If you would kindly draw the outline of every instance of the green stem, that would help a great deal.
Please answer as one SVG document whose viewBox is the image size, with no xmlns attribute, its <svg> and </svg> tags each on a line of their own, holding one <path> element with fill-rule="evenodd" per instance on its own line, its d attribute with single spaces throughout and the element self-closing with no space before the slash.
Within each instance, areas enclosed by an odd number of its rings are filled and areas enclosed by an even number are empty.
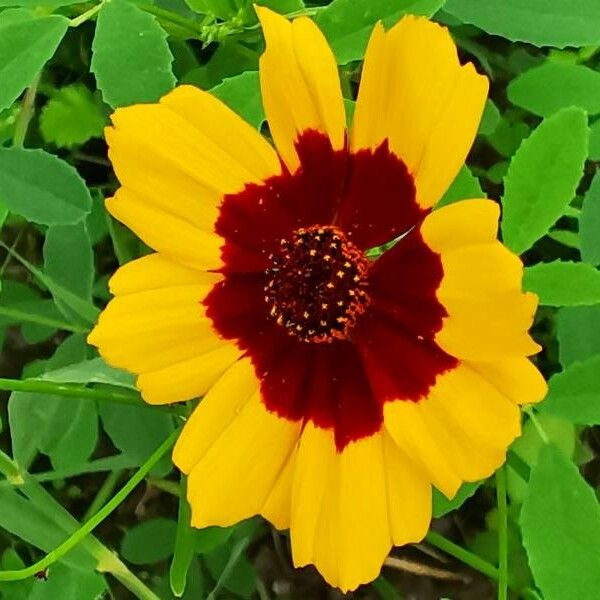
<svg viewBox="0 0 600 600">
<path fill-rule="evenodd" d="M 436 532 L 430 531 L 425 538 L 427 542 L 457 559 L 474 569 L 495 580 L 498 580 L 499 576 L 498 570 L 495 566 L 460 546 L 452 542 Z"/>
<path fill-rule="evenodd" d="M 524 406 L 522 409 L 528 416 L 533 424 L 544 444 L 549 444 L 550 441 L 546 432 L 541 424 L 537 418 L 533 409 L 531 406 Z"/>
<path fill-rule="evenodd" d="M 504 466 L 496 471 L 496 482 L 497 504 L 499 521 L 498 528 L 498 554 L 499 558 L 498 579 L 498 600 L 507 600 L 508 596 L 508 533 L 506 483 L 506 472 Z"/>
<path fill-rule="evenodd" d="M 25 579 L 46 568 L 61 558 L 83 540 L 105 519 L 115 510 L 145 477 L 162 457 L 171 449 L 180 431 L 175 430 L 157 449 L 112 499 L 83 525 L 61 544 L 42 559 L 31 566 L 21 569 L 0 571 L 0 581 L 15 581 Z M 157 597 L 147 590 L 153 595 L 137 596 L 144 599 Z M 112 574 L 118 575 L 111 570 Z"/>
<path fill-rule="evenodd" d="M 38 73 L 26 91 L 15 126 L 13 137 L 13 145 L 19 147 L 23 147 L 29 124 L 33 115 L 34 111 L 35 100 L 40 79 L 41 73 Z"/>
<path fill-rule="evenodd" d="M 22 483 L 22 478 L 20 473 L 18 467 L 10 457 L 2 451 L 0 449 L 0 471 L 12 484 Z"/>
<path fill-rule="evenodd" d="M 203 38 L 205 31 L 202 24 L 193 20 L 187 18 L 175 12 L 136 0 L 134 0 L 134 4 L 139 8 L 144 11 L 155 16 L 160 20 L 182 28 L 186 30 L 190 33 L 199 38 Z"/>
<path fill-rule="evenodd" d="M 98 13 L 104 3 L 101 2 L 76 17 L 69 20 L 69 26 L 74 28 L 89 20 Z"/>
<path fill-rule="evenodd" d="M 55 329 L 59 329 L 73 332 L 74 333 L 86 333 L 90 330 L 84 327 L 48 317 L 28 313 L 20 310 L 7 307 L 0 307 L 0 315 L 12 318 L 19 322 L 30 322 L 51 327 Z"/>
<path fill-rule="evenodd" d="M 89 388 L 76 384 L 59 383 L 50 381 L 31 379 L 21 380 L 0 378 L 0 390 L 9 391 L 20 391 L 33 393 L 46 394 L 92 400 L 103 401 L 136 406 L 145 406 L 138 393 L 131 391 L 120 391 L 95 388 Z M 174 414 L 186 416 L 187 412 L 184 407 L 170 406 L 157 406 L 152 409 L 159 409 Z"/>
<path fill-rule="evenodd" d="M 123 470 L 116 470 L 111 472 L 110 472 L 104 481 L 83 517 L 83 521 L 86 521 L 99 511 L 100 509 L 106 502 L 114 490 L 118 481 L 123 473 Z"/>
</svg>

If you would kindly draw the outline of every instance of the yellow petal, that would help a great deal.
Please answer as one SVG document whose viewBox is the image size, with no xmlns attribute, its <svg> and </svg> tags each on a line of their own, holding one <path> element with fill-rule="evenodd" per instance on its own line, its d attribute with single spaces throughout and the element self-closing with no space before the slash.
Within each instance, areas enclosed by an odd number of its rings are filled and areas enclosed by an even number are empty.
<svg viewBox="0 0 600 600">
<path fill-rule="evenodd" d="M 490 200 L 484 199 L 471 199 L 454 203 L 433 211 L 425 218 L 421 227 L 421 233 L 426 244 L 437 253 L 444 253 L 465 246 L 489 243 L 496 239 L 500 210 L 498 204 Z"/>
<path fill-rule="evenodd" d="M 242 351 L 232 343 L 223 341 L 218 347 L 193 358 L 156 370 L 143 373 L 137 378 L 136 385 L 140 390 L 144 400 L 151 404 L 165 404 L 197 398 L 205 394 L 218 380 L 221 376 L 241 355 Z"/>
<path fill-rule="evenodd" d="M 248 400 L 256 393 L 259 383 L 256 377 L 254 368 L 249 358 L 242 358 L 233 364 L 212 387 L 198 405 L 191 416 L 187 421 L 173 451 L 173 461 L 182 472 L 188 474 L 235 418 Z"/>
<path fill-rule="evenodd" d="M 106 200 L 106 208 L 114 217 L 126 225 L 151 247 L 174 261 L 195 269 L 205 270 L 216 269 L 221 266 L 221 248 L 224 242 L 220 236 L 198 227 L 185 218 L 163 209 L 148 201 L 146 197 L 141 196 L 125 187 L 121 187 L 114 196 Z"/>
<path fill-rule="evenodd" d="M 228 526 L 260 513 L 298 439 L 301 423 L 288 421 L 266 410 L 258 392 L 244 406 L 239 414 L 214 443 L 192 470 L 188 480 L 188 497 L 192 510 L 192 526 L 203 527 L 211 525 Z"/>
<path fill-rule="evenodd" d="M 299 450 L 294 485 L 291 526 L 290 530 L 294 562 L 297 566 L 312 561 L 328 583 L 346 592 L 376 578 L 391 547 L 391 538 L 388 519 L 386 479 L 381 435 L 377 434 L 351 443 L 339 453 L 335 453 L 333 435 L 327 431 L 329 448 L 321 460 L 303 455 L 302 442 Z M 327 470 L 326 479 L 320 482 L 322 489 L 312 491 L 316 496 L 323 494 L 320 506 L 312 502 L 305 504 L 304 500 L 307 488 L 313 484 L 316 474 L 303 472 L 299 461 L 305 461 L 303 467 L 310 461 L 310 468 Z M 309 548 L 308 540 L 312 541 L 312 552 L 306 552 Z M 318 443 L 311 451 L 318 450 Z M 307 480 L 300 480 L 303 475 Z"/>
<path fill-rule="evenodd" d="M 382 25 L 375 26 L 367 49 L 351 135 L 351 146 L 353 150 L 376 147 L 388 137 L 391 150 L 405 163 L 415 179 L 418 203 L 427 208 L 435 204 L 453 181 L 465 159 L 474 139 L 484 106 L 488 88 L 487 79 L 476 72 L 472 64 L 460 65 L 455 46 L 446 28 L 419 17 L 407 16 L 385 34 Z"/>
<path fill-rule="evenodd" d="M 295 465 L 297 453 L 294 449 L 283 467 L 260 513 L 278 529 L 282 530 L 290 528 L 291 514 L 291 507 L 292 489 L 295 473 Z"/>
<path fill-rule="evenodd" d="M 491 384 L 503 394 L 517 404 L 526 404 L 539 402 L 544 398 L 547 392 L 547 384 L 542 375 L 533 363 L 527 358 L 518 357 L 491 362 L 467 362 L 468 366 Z"/>
<path fill-rule="evenodd" d="M 197 285 L 211 287 L 223 277 L 220 275 L 188 268 L 170 260 L 162 255 L 157 253 L 147 255 L 121 266 L 109 281 L 109 289 L 113 295 L 122 295 L 161 288 Z"/>
<path fill-rule="evenodd" d="M 300 134 L 309 129 L 320 131 L 328 136 L 335 150 L 342 148 L 345 142 L 345 114 L 336 62 L 326 40 L 314 22 L 307 18 L 302 17 L 290 22 L 284 17 L 266 8 L 256 7 L 266 41 L 266 49 L 260 60 L 260 77 L 263 102 L 271 133 L 282 158 L 292 172 L 300 165 L 294 145 Z"/>
<path fill-rule="evenodd" d="M 431 519 L 432 503 L 432 487 L 428 478 L 407 456 L 402 453 L 387 431 L 382 432 L 387 488 L 389 523 L 393 544 L 398 546 L 421 541 L 428 531 Z"/>
<path fill-rule="evenodd" d="M 101 314 L 96 326 L 89 336 L 88 342 L 98 347 L 100 353 L 109 364 L 138 374 L 165 367 L 194 357 L 228 343 L 215 334 L 211 321 L 206 317 L 202 301 L 211 286 L 206 284 L 162 288 L 139 292 L 113 298 Z"/>
</svg>

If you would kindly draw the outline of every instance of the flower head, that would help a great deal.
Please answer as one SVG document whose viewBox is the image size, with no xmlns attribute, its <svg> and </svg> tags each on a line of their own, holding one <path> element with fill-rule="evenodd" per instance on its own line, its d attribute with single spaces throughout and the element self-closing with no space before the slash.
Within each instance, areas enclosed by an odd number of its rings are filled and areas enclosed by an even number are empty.
<svg viewBox="0 0 600 600">
<path fill-rule="evenodd" d="M 89 338 L 109 363 L 134 372 L 144 400 L 155 405 L 204 397 L 182 431 L 172 458 L 187 475 L 193 526 L 228 525 L 260 513 L 280 528 L 289 528 L 295 565 L 315 564 L 327 581 L 346 591 L 376 577 L 391 546 L 420 541 L 430 523 L 432 484 L 451 498 L 462 483 L 487 477 L 504 461 L 507 447 L 520 431 L 519 404 L 541 400 L 546 383 L 526 357 L 539 350 L 528 334 L 538 299 L 521 291 L 522 263 L 496 239 L 498 206 L 486 198 L 467 200 L 430 211 L 456 176 L 476 133 L 487 93 L 487 80 L 469 64 L 462 66 L 446 28 L 409 15 L 387 32 L 377 24 L 368 45 L 352 128 L 348 134 L 335 59 L 315 23 L 304 17 L 291 22 L 271 11 L 258 8 L 267 46 L 260 62 L 261 93 L 275 148 L 213 96 L 189 86 L 179 87 L 154 104 L 118 109 L 107 133 L 111 160 L 122 186 L 107 203 L 108 210 L 157 252 L 124 265 L 111 280 L 112 299 Z M 392 242 L 387 252 L 373 260 L 367 250 Z"/>
</svg>

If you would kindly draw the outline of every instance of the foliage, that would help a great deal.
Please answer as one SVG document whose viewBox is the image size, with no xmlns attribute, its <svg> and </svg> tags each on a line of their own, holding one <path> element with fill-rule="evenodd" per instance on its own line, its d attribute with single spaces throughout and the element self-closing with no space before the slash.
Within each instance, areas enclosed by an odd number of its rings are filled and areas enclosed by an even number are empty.
<svg viewBox="0 0 600 600">
<path fill-rule="evenodd" d="M 148 251 L 127 230 L 106 215 L 102 203 L 117 187 L 102 137 L 113 107 L 154 101 L 180 82 L 210 90 L 256 128 L 266 130 L 257 71 L 263 40 L 250 0 L 91 0 L 0 0 L 0 340 L 3 344 L 0 386 L 8 399 L 0 407 L 0 600 L 31 600 L 119 598 L 212 598 L 323 597 L 324 585 L 311 569 L 292 573 L 286 534 L 274 533 L 264 521 L 255 518 L 229 528 L 191 529 L 184 482 L 172 468 L 168 449 L 190 407 L 150 407 L 143 404 L 130 375 L 107 366 L 86 344 L 85 337 L 108 295 L 107 279 L 117 266 Z M 313 16 L 330 41 L 338 61 L 349 121 L 353 110 L 366 43 L 373 25 L 380 20 L 389 28 L 405 13 L 424 15 L 450 27 L 464 61 L 472 61 L 493 83 L 472 154 L 439 205 L 486 195 L 502 203 L 501 238 L 526 264 L 524 288 L 538 294 L 541 304 L 533 334 L 545 349 L 535 360 L 549 380 L 549 398 L 534 411 L 525 409 L 523 436 L 512 445 L 504 473 L 487 481 L 466 484 L 452 501 L 434 492 L 434 526 L 455 542 L 431 533 L 425 541 L 482 573 L 465 597 L 495 598 L 487 579 L 498 580 L 498 598 L 505 598 L 509 586 L 514 597 L 595 600 L 599 587 L 600 510 L 594 488 L 599 482 L 597 428 L 600 423 L 600 183 L 600 4 L 595 0 L 269 0 L 261 3 L 287 14 Z M 463 597 L 446 579 L 424 580 L 431 566 L 460 572 L 457 563 L 443 564 L 419 550 L 424 546 L 394 552 L 415 562 L 420 579 L 386 567 L 380 579 L 356 593 L 357 597 Z M 48 566 L 48 580 L 34 576 L 39 561 Z"/>
</svg>

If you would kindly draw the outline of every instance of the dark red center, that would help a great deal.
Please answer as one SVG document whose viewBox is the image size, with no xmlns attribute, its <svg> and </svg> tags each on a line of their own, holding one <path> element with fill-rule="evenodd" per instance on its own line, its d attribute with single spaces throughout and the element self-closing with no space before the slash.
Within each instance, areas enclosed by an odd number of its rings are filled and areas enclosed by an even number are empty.
<svg viewBox="0 0 600 600">
<path fill-rule="evenodd" d="M 369 301 L 367 286 L 368 259 L 337 227 L 317 225 L 296 230 L 289 239 L 284 238 L 280 240 L 279 248 L 269 256 L 270 264 L 266 271 L 268 281 L 264 289 L 270 315 L 292 335 L 305 342 L 330 342 L 334 339 L 345 339 L 359 316 L 364 313 Z"/>
<path fill-rule="evenodd" d="M 262 400 L 268 410 L 288 420 L 310 421 L 320 428 L 333 430 L 338 450 L 355 440 L 368 436 L 382 429 L 384 403 L 394 401 L 417 402 L 425 398 L 438 376 L 458 363 L 434 343 L 446 312 L 435 296 L 443 275 L 441 259 L 424 241 L 418 228 L 427 212 L 417 204 L 414 181 L 403 162 L 391 152 L 386 141 L 376 148 L 352 153 L 346 148 L 334 151 L 326 135 L 310 130 L 300 137 L 296 145 L 301 166 L 292 174 L 283 166 L 281 174 L 224 198 L 215 230 L 225 240 L 222 250 L 224 277 L 205 299 L 206 312 L 220 336 L 233 340 L 251 358 L 261 387 Z M 399 237 L 399 241 L 375 261 L 366 261 L 365 251 Z"/>
</svg>

